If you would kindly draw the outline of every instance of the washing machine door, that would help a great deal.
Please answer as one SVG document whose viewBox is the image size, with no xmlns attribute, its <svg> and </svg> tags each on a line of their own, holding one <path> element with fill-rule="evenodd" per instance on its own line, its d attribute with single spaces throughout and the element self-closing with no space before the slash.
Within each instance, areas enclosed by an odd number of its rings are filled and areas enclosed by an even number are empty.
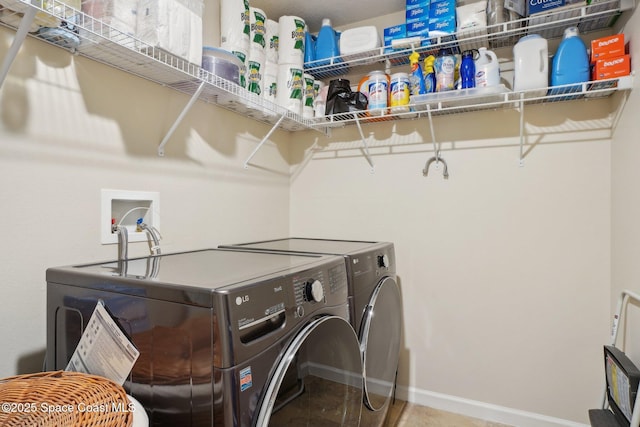
<svg viewBox="0 0 640 427">
<path fill-rule="evenodd" d="M 383 409 L 393 392 L 398 364 L 401 337 L 402 309 L 399 288 L 394 278 L 390 277 L 384 277 L 375 288 L 365 310 L 360 328 L 360 339 L 364 365 L 364 401 L 368 408 L 375 411 Z"/>
<path fill-rule="evenodd" d="M 273 370 L 256 412 L 254 423 L 255 427 L 276 426 L 359 426 L 363 395 L 362 363 L 357 335 L 349 323 L 339 316 L 325 316 L 313 320 L 290 341 Z"/>
</svg>

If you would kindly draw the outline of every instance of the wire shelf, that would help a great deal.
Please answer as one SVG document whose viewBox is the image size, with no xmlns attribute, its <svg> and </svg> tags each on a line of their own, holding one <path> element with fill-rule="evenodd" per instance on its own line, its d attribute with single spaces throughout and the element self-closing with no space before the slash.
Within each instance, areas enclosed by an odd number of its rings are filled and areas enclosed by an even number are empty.
<svg viewBox="0 0 640 427">
<path fill-rule="evenodd" d="M 261 122 L 289 131 L 310 129 L 326 132 L 329 128 L 342 126 L 352 123 L 410 119 L 418 117 L 513 107 L 521 102 L 530 103 L 555 102 L 574 99 L 607 96 L 619 89 L 630 89 L 624 79 L 602 82 L 593 82 L 568 89 L 553 88 L 541 95 L 528 93 L 504 93 L 488 97 L 462 96 L 436 102 L 412 106 L 415 111 L 371 116 L 364 112 L 310 119 L 305 118 L 204 70 L 199 66 L 160 49 L 57 0 L 0 0 L 0 24 L 15 29 L 20 26 L 22 14 L 36 7 L 35 28 L 31 29 L 29 35 L 62 47 L 72 52 L 157 83 Z M 546 38 L 560 37 L 567 26 L 577 25 L 582 33 L 598 30 L 611 26 L 622 12 L 621 0 L 608 0 L 591 5 L 494 25 L 479 31 L 462 33 L 429 39 L 426 46 L 414 47 L 423 57 L 443 48 L 467 49 L 485 46 L 492 48 L 511 46 L 522 36 L 535 32 Z M 319 79 L 344 75 L 353 67 L 382 62 L 398 65 L 406 65 L 411 48 L 386 53 L 382 48 L 340 58 L 332 58 L 325 64 L 308 67 L 304 70 Z M 38 30 L 38 26 L 50 26 L 49 31 Z"/>
<path fill-rule="evenodd" d="M 582 99 L 592 99 L 608 97 L 616 91 L 630 90 L 633 84 L 631 75 L 619 78 L 539 89 L 515 92 L 493 88 L 483 88 L 488 90 L 467 89 L 423 95 L 412 97 L 411 102 L 408 106 L 411 111 L 393 112 L 389 110 L 381 110 L 375 111 L 376 115 L 371 115 L 371 112 L 356 112 L 336 114 L 321 118 L 314 119 L 314 126 L 320 128 L 335 128 L 358 123 L 374 123 L 394 120 L 413 119 L 488 110 L 514 109 L 523 105 L 564 102 Z"/>
<path fill-rule="evenodd" d="M 284 116 L 279 126 L 284 130 L 295 131 L 311 128 L 312 122 L 237 85 L 210 73 L 199 66 L 139 39 L 57 0 L 34 0 L 32 4 L 21 0 L 0 0 L 0 24 L 16 29 L 19 24 L 23 13 L 30 7 L 38 8 L 35 24 L 61 25 L 58 38 L 47 37 L 41 30 L 30 32 L 31 36 L 38 38 L 86 57 L 192 96 L 204 81 L 205 86 L 199 97 L 203 101 L 214 104 L 261 122 L 273 125 Z M 53 18 L 45 21 L 45 17 Z"/>
<path fill-rule="evenodd" d="M 561 38 L 565 28 L 571 26 L 578 26 L 581 35 L 611 27 L 622 12 L 621 0 L 607 0 L 587 6 L 565 9 L 508 22 L 493 25 L 477 30 L 466 30 L 455 34 L 423 39 L 421 44 L 391 51 L 384 47 L 354 55 L 326 59 L 324 64 L 317 64 L 318 61 L 305 64 L 305 71 L 320 80 L 344 74 L 354 67 L 375 63 L 388 63 L 393 66 L 409 65 L 409 55 L 414 51 L 420 53 L 421 58 L 436 54 L 440 49 L 450 48 L 456 53 L 466 50 L 486 47 L 493 49 L 513 46 L 521 37 L 535 33 L 547 39 Z"/>
</svg>

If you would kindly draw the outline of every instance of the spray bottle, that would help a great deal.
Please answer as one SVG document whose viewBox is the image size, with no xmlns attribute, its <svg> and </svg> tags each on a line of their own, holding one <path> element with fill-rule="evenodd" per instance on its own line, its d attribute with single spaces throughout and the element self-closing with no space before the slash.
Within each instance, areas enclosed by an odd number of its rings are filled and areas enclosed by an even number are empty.
<svg viewBox="0 0 640 427">
<path fill-rule="evenodd" d="M 411 69 L 409 76 L 409 81 L 410 91 L 411 95 L 418 95 L 427 93 L 426 89 L 425 84 L 423 73 L 419 63 L 419 59 L 420 55 L 415 51 L 409 56 Z"/>
<path fill-rule="evenodd" d="M 435 57 L 436 56 L 430 55 L 424 59 L 424 77 L 426 92 L 428 93 L 432 93 L 436 91 L 436 78 L 434 69 Z"/>
</svg>

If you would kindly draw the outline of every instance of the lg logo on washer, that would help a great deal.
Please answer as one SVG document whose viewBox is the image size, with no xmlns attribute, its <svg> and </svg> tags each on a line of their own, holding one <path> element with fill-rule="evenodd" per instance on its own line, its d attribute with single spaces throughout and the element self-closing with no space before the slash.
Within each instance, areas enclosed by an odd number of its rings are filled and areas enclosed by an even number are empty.
<svg viewBox="0 0 640 427">
<path fill-rule="evenodd" d="M 246 296 L 240 296 L 236 297 L 236 304 L 239 306 L 244 303 L 249 301 L 249 295 L 244 295 Z"/>
</svg>

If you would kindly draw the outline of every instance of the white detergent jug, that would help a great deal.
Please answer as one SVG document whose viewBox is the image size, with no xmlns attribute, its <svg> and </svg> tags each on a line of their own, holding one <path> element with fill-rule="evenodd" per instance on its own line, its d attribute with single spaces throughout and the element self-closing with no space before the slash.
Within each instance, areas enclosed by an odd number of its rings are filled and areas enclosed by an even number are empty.
<svg viewBox="0 0 640 427">
<path fill-rule="evenodd" d="M 544 96 L 548 87 L 549 73 L 549 66 L 548 45 L 547 40 L 537 34 L 533 34 L 520 38 L 513 48 L 514 60 L 514 76 L 513 91 L 527 91 L 535 89 L 545 89 L 534 93 L 526 94 L 533 96 Z"/>
<path fill-rule="evenodd" d="M 478 57 L 475 61 L 475 67 L 476 71 L 475 78 L 475 87 L 480 87 L 497 86 L 500 82 L 500 74 L 499 63 L 496 54 L 484 47 L 480 47 L 478 51 L 479 52 Z"/>
</svg>

